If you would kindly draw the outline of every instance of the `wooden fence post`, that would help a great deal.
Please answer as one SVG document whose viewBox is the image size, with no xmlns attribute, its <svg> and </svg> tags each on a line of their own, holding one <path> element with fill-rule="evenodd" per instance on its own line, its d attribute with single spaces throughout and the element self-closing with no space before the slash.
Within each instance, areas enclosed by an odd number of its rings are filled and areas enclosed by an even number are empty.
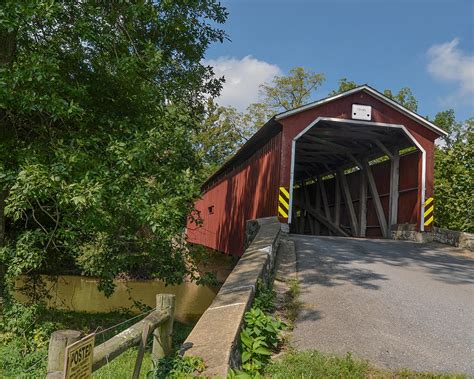
<svg viewBox="0 0 474 379">
<path fill-rule="evenodd" d="M 159 325 L 155 330 L 153 334 L 152 358 L 156 363 L 161 358 L 172 353 L 172 339 L 175 304 L 175 295 L 169 294 L 159 294 L 156 296 L 157 308 L 158 311 L 165 311 L 169 312 L 170 316 L 167 321 Z"/>
<path fill-rule="evenodd" d="M 63 377 L 63 372 L 65 360 L 65 351 L 67 346 L 77 341 L 81 338 L 81 332 L 73 330 L 59 330 L 52 333 L 49 344 L 48 354 L 47 379 L 54 379 Z"/>
</svg>

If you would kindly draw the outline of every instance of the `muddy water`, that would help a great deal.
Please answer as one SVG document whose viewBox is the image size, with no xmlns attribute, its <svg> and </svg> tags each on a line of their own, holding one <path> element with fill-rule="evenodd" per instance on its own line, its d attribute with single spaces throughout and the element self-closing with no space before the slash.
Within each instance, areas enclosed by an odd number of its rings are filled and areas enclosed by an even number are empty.
<svg viewBox="0 0 474 379">
<path fill-rule="evenodd" d="M 212 302 L 218 290 L 218 287 L 203 286 L 188 282 L 173 286 L 165 286 L 163 282 L 156 280 L 140 280 L 116 281 L 116 291 L 108 298 L 97 289 L 97 280 L 89 277 L 75 276 L 57 276 L 52 281 L 50 277 L 42 277 L 45 281 L 51 297 L 47 305 L 52 308 L 66 310 L 92 312 L 106 312 L 124 309 L 131 310 L 135 313 L 140 313 L 139 309 L 134 306 L 134 302 L 140 302 L 150 306 L 156 306 L 155 295 L 159 293 L 170 293 L 176 295 L 176 312 L 175 316 L 178 321 L 187 323 L 196 321 Z M 21 301 L 27 300 L 24 295 L 17 292 L 16 297 Z M 16 285 L 21 286 L 21 282 Z"/>
</svg>

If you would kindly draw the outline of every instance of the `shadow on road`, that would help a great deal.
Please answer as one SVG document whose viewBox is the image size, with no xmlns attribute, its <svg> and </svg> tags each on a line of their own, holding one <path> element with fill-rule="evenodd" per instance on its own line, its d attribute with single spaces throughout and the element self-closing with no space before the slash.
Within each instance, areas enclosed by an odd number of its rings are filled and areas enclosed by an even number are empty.
<svg viewBox="0 0 474 379">
<path fill-rule="evenodd" d="M 291 235 L 291 237 L 295 242 L 298 264 L 298 274 L 303 286 L 318 284 L 325 286 L 337 286 L 348 282 L 366 289 L 376 290 L 380 288 L 380 281 L 388 280 L 385 276 L 367 268 L 367 265 L 381 263 L 394 266 L 407 267 L 412 266 L 426 270 L 433 278 L 450 284 L 465 284 L 474 283 L 474 259 L 466 254 L 461 254 L 463 250 L 436 243 L 422 244 L 404 241 L 359 239 L 353 238 L 306 236 Z"/>
</svg>

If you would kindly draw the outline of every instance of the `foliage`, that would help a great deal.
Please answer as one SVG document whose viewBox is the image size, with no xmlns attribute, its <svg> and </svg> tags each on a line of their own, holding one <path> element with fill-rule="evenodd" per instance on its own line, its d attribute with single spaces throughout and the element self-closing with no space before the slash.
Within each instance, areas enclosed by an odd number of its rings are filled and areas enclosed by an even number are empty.
<svg viewBox="0 0 474 379">
<path fill-rule="evenodd" d="M 6 309 L 0 320 L 0 378 L 16 377 L 43 377 L 45 373 L 48 342 L 52 332 L 61 329 L 69 329 L 78 330 L 89 333 L 100 327 L 104 329 L 112 325 L 117 324 L 130 317 L 129 313 L 116 312 L 96 314 L 77 312 L 58 311 L 46 309 L 40 304 L 26 306 L 16 302 Z M 126 324 L 118 328 L 102 335 L 103 340 L 131 325 Z"/>
<path fill-rule="evenodd" d="M 179 283 L 187 273 L 195 280 L 193 265 L 181 236 L 194 199 L 199 194 L 200 174 L 200 158 L 192 141 L 198 132 L 206 98 L 218 95 L 222 81 L 214 78 L 212 69 L 201 62 L 210 43 L 222 41 L 226 34 L 215 26 L 225 21 L 227 12 L 216 0 L 191 1 L 97 2 L 55 2 L 39 1 L 5 1 L 0 12 L 0 170 L 0 275 L 5 267 L 10 280 L 22 273 L 36 271 L 57 272 L 74 266 L 85 274 L 102 278 L 101 289 L 109 295 L 113 289 L 112 279 L 119 273 L 142 270 L 169 283 Z"/>
<path fill-rule="evenodd" d="M 249 131 L 245 126 L 248 121 L 243 119 L 244 116 L 234 108 L 217 105 L 211 97 L 207 102 L 200 129 L 194 136 L 193 142 L 204 165 L 202 172 L 202 177 L 204 181 L 225 162 L 229 156 L 233 155 L 242 144 L 250 137 Z"/>
<path fill-rule="evenodd" d="M 49 337 L 53 331 L 63 329 L 81 330 L 84 334 L 107 329 L 115 325 L 119 325 L 104 333 L 100 334 L 96 337 L 96 344 L 100 344 L 137 322 L 136 318 L 124 323 L 123 322 L 132 318 L 132 314 L 125 312 L 91 313 L 45 309 L 42 305 L 25 306 L 15 302 L 5 312 L 0 321 L 0 378 L 17 378 L 21 377 L 36 378 L 45 377 L 46 361 Z M 93 377 L 102 378 L 108 378 L 111 372 L 113 377 L 130 377 L 133 370 L 136 357 L 136 349 L 131 349 L 95 373 Z M 175 320 L 173 335 L 173 349 L 177 350 L 185 340 L 193 326 L 180 323 Z M 148 351 L 143 366 L 142 372 L 147 370 L 150 359 Z"/>
<path fill-rule="evenodd" d="M 202 358 L 196 357 L 184 357 L 177 353 L 175 355 L 164 357 L 160 359 L 154 369 L 148 373 L 147 378 L 167 379 L 181 379 L 192 378 L 202 372 L 206 367 Z"/>
<path fill-rule="evenodd" d="M 355 88 L 359 85 L 356 82 L 349 80 L 346 78 L 340 78 L 338 82 L 338 88 L 330 92 L 329 96 L 333 96 L 350 90 Z"/>
<path fill-rule="evenodd" d="M 255 297 L 253 303 L 253 307 L 260 309 L 264 312 L 273 312 L 275 309 L 275 305 L 276 293 L 271 286 L 267 285 L 259 278 L 257 285 L 257 289 Z"/>
<path fill-rule="evenodd" d="M 249 374 L 247 372 L 237 369 L 230 369 L 227 375 L 226 379 L 261 379 L 262 377 L 259 373 Z"/>
<path fill-rule="evenodd" d="M 298 379 L 303 378 L 307 379 L 332 378 L 362 378 L 383 379 L 395 378 L 442 379 L 466 379 L 467 377 L 461 374 L 443 374 L 416 372 L 410 370 L 404 369 L 392 371 L 380 369 L 372 366 L 366 361 L 354 359 L 350 353 L 347 354 L 343 357 L 334 356 L 321 353 L 317 351 L 306 351 L 302 352 L 294 351 L 290 351 L 277 361 L 273 362 L 265 368 L 264 377 L 278 379 Z"/>
<path fill-rule="evenodd" d="M 288 290 L 285 294 L 284 302 L 283 306 L 285 318 L 289 321 L 290 328 L 296 320 L 301 309 L 303 304 L 299 299 L 300 294 L 301 290 L 300 285 L 298 279 L 292 279 L 288 280 L 288 286 L 289 286 Z"/>
<path fill-rule="evenodd" d="M 285 76 L 275 76 L 270 84 L 265 84 L 261 85 L 261 90 L 263 97 L 263 103 L 276 112 L 280 111 L 289 110 L 302 106 L 307 102 L 311 96 L 312 92 L 316 90 L 325 81 L 325 75 L 306 70 L 302 67 L 295 67 L 290 70 L 289 75 Z"/>
<path fill-rule="evenodd" d="M 446 136 L 442 136 L 443 141 L 448 149 L 452 148 L 452 145 L 461 138 L 462 130 L 462 124 L 456 121 L 455 113 L 453 109 L 449 109 L 441 112 L 438 112 L 435 116 L 433 123 L 447 132 L 449 134 Z"/>
<path fill-rule="evenodd" d="M 261 309 L 253 307 L 250 311 L 246 312 L 244 319 L 245 326 L 240 335 L 241 342 L 242 364 L 242 369 L 247 373 L 254 375 L 258 374 L 265 366 L 269 362 L 272 351 L 275 351 L 281 342 L 281 332 L 286 326 L 282 321 L 265 314 Z"/>
<path fill-rule="evenodd" d="M 436 147 L 435 154 L 434 221 L 437 226 L 454 230 L 469 232 L 474 232 L 474 203 L 472 192 L 474 185 L 474 119 L 470 119 L 461 127 L 446 128 L 452 132 L 449 137 L 445 139 L 447 145 Z M 439 126 L 445 126 L 442 122 Z"/>
<path fill-rule="evenodd" d="M 206 178 L 224 163 L 223 162 L 237 151 L 240 146 L 244 143 L 273 116 L 277 113 L 298 107 L 307 102 L 313 93 L 324 81 L 324 75 L 307 70 L 301 67 L 292 68 L 287 76 L 275 76 L 271 83 L 267 83 L 260 86 L 260 95 L 263 101 L 250 104 L 244 112 L 238 112 L 235 108 L 218 106 L 212 102 L 208 103 L 207 110 L 203 122 L 204 128 L 197 136 L 198 145 L 206 165 L 202 175 Z"/>
<path fill-rule="evenodd" d="M 410 88 L 408 87 L 402 87 L 397 93 L 393 93 L 391 89 L 385 89 L 383 92 L 384 95 L 398 103 L 411 111 L 416 112 L 418 107 L 418 103 Z M 329 95 L 331 96 L 339 94 L 360 86 L 356 82 L 349 80 L 346 78 L 341 78 L 338 82 L 338 88 L 332 91 Z"/>
<path fill-rule="evenodd" d="M 389 98 L 395 101 L 406 108 L 414 112 L 416 112 L 418 108 L 418 103 L 411 90 L 409 87 L 403 87 L 394 95 L 390 89 L 384 90 L 383 94 Z"/>
</svg>

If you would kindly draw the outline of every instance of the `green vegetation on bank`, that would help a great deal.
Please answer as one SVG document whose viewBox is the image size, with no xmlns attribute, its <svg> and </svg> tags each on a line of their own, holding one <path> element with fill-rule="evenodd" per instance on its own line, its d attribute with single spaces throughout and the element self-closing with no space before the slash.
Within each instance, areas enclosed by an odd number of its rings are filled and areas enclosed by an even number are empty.
<svg viewBox="0 0 474 379">
<path fill-rule="evenodd" d="M 424 372 L 417 372 L 405 369 L 397 370 L 386 370 L 377 368 L 363 360 L 355 359 L 350 353 L 343 357 L 339 357 L 314 351 L 305 351 L 303 352 L 291 351 L 285 354 L 282 358 L 273 362 L 265 368 L 264 377 L 278 379 L 317 379 L 321 378 L 346 379 L 364 379 L 368 378 L 375 379 L 467 379 L 467 376 L 460 374 L 444 374 Z"/>
<path fill-rule="evenodd" d="M 70 329 L 82 331 L 86 334 L 103 330 L 118 324 L 118 326 L 96 337 L 96 345 L 100 344 L 138 321 L 139 317 L 133 319 L 128 322 L 122 323 L 134 317 L 130 312 L 91 313 L 51 310 L 38 306 L 24 306 L 16 303 L 14 307 L 5 312 L 5 316 L 0 319 L 0 378 L 39 378 L 45 376 L 48 350 L 48 344 L 51 333 L 56 330 L 63 329 Z M 133 372 L 136 356 L 136 349 L 132 348 L 110 363 L 94 373 L 94 378 L 104 379 L 112 377 L 117 378 L 129 378 Z M 174 350 L 178 350 L 193 327 L 175 321 L 173 337 Z M 149 348 L 143 361 L 142 372 L 143 376 L 152 369 Z"/>
</svg>

